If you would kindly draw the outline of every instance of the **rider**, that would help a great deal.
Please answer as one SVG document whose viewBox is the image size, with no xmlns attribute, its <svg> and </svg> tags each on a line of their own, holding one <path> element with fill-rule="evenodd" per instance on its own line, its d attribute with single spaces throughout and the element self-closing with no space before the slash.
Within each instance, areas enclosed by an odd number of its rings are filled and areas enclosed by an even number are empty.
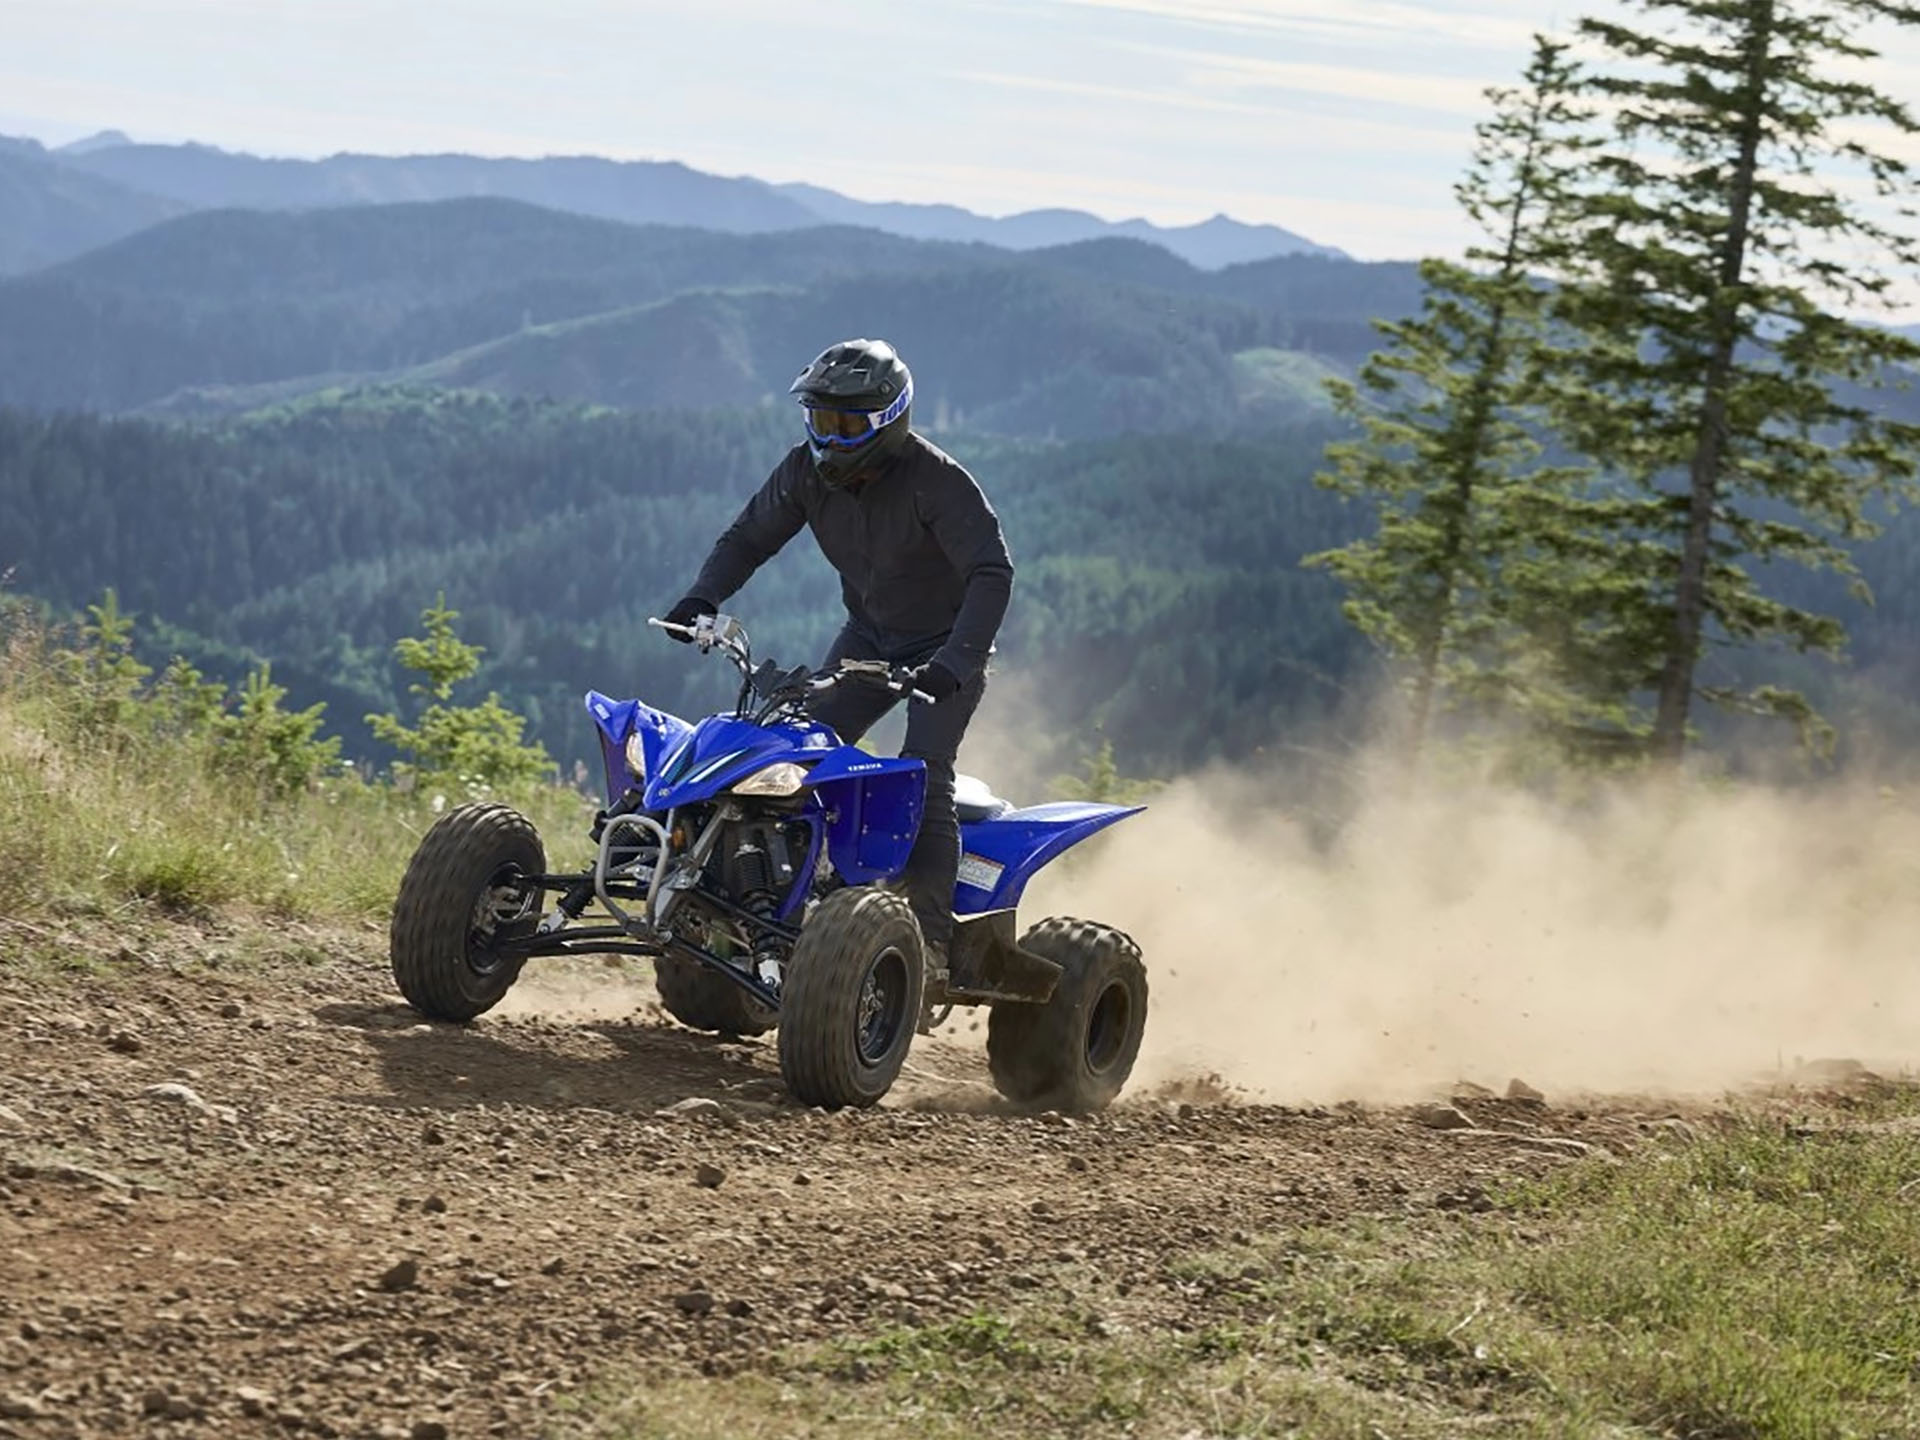
<svg viewBox="0 0 1920 1440">
<path fill-rule="evenodd" d="M 903 878 L 934 968 L 945 966 L 960 849 L 954 799 L 955 762 L 962 738 L 984 692 L 987 662 L 1010 598 L 1013 570 L 997 516 L 968 471 L 911 428 L 913 381 L 908 367 L 887 342 L 855 338 L 827 348 L 803 371 L 790 389 L 806 412 L 807 440 L 790 451 L 717 542 L 689 592 L 665 617 L 681 627 L 713 613 L 805 525 L 840 576 L 848 619 L 824 662 L 829 671 L 846 659 L 883 661 L 915 670 L 913 687 L 931 699 L 910 704 L 903 754 L 924 761 L 927 775 L 925 816 Z M 900 698 L 880 685 L 840 685 L 822 692 L 811 713 L 849 744 L 859 740 Z"/>
</svg>

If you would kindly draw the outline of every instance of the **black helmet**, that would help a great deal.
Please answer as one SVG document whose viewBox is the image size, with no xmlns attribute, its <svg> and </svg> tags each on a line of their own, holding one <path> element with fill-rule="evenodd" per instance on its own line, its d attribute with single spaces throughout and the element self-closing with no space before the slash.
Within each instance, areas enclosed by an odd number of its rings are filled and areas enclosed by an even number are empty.
<svg viewBox="0 0 1920 1440">
<path fill-rule="evenodd" d="M 840 342 L 821 353 L 789 388 L 806 411 L 808 436 L 817 469 L 829 484 L 845 484 L 870 473 L 904 444 L 910 432 L 913 385 L 910 371 L 889 343 L 861 338 Z"/>
</svg>

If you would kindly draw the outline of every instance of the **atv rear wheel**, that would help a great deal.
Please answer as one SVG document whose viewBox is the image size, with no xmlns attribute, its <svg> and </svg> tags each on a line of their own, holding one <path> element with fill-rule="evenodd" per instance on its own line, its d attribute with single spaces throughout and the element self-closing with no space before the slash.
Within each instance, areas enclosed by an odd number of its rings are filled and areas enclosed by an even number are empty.
<svg viewBox="0 0 1920 1440">
<path fill-rule="evenodd" d="M 697 962 L 671 956 L 661 956 L 654 959 L 655 986 L 663 1006 L 675 1019 L 692 1028 L 732 1037 L 748 1037 L 762 1035 L 779 1024 L 777 1013 L 754 1000 L 746 991 Z"/>
<path fill-rule="evenodd" d="M 538 925 L 541 890 L 532 880 L 545 872 L 544 848 L 532 823 L 509 807 L 492 803 L 463 805 L 447 813 L 423 836 L 401 883 L 390 926 L 390 957 L 397 986 L 412 1008 L 430 1019 L 465 1022 L 498 1004 L 517 977 L 525 957 L 500 951 L 502 941 L 530 936 Z"/>
<path fill-rule="evenodd" d="M 1065 918 L 1049 918 L 1032 927 L 1020 941 L 1021 948 L 1061 965 L 1063 971 L 1052 998 L 1044 1004 L 1001 1002 L 992 1005 L 988 1021 L 987 1048 L 991 1076 L 1000 1093 L 1023 1107 L 1081 1113 L 1103 1109 L 1118 1095 L 1134 1066 L 1144 1033 L 1148 986 L 1139 948 L 1129 936 L 1111 927 Z"/>
<path fill-rule="evenodd" d="M 875 1105 L 895 1081 L 911 1045 L 920 1015 L 924 976 L 923 944 L 918 924 L 905 897 L 876 887 L 852 887 L 829 894 L 806 921 L 787 966 L 782 993 L 778 1045 L 782 1073 L 789 1092 L 802 1103 L 833 1108 Z"/>
</svg>

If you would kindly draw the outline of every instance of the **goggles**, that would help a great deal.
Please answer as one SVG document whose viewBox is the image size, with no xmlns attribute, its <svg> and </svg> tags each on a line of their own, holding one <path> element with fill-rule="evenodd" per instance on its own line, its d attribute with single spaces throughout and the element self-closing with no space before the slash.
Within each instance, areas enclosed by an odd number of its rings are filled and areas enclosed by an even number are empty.
<svg viewBox="0 0 1920 1440">
<path fill-rule="evenodd" d="M 816 446 L 845 450 L 857 449 L 867 443 L 883 428 L 903 415 L 912 402 L 912 388 L 910 380 L 900 394 L 884 409 L 873 411 L 843 409 L 802 400 L 809 437 Z"/>
</svg>

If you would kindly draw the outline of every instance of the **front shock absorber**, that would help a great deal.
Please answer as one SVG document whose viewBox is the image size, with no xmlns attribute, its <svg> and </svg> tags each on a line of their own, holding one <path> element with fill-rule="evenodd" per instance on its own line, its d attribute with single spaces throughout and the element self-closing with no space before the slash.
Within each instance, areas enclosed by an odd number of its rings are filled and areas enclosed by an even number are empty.
<svg viewBox="0 0 1920 1440">
<path fill-rule="evenodd" d="M 784 844 L 774 827 L 750 823 L 740 827 L 739 838 L 730 856 L 730 887 L 737 904 L 755 918 L 771 921 L 777 915 L 784 883 L 791 883 L 791 864 L 786 860 Z M 777 984 L 783 956 L 781 938 L 772 931 L 762 929 L 753 936 L 752 956 L 754 973 L 763 983 Z"/>
</svg>

